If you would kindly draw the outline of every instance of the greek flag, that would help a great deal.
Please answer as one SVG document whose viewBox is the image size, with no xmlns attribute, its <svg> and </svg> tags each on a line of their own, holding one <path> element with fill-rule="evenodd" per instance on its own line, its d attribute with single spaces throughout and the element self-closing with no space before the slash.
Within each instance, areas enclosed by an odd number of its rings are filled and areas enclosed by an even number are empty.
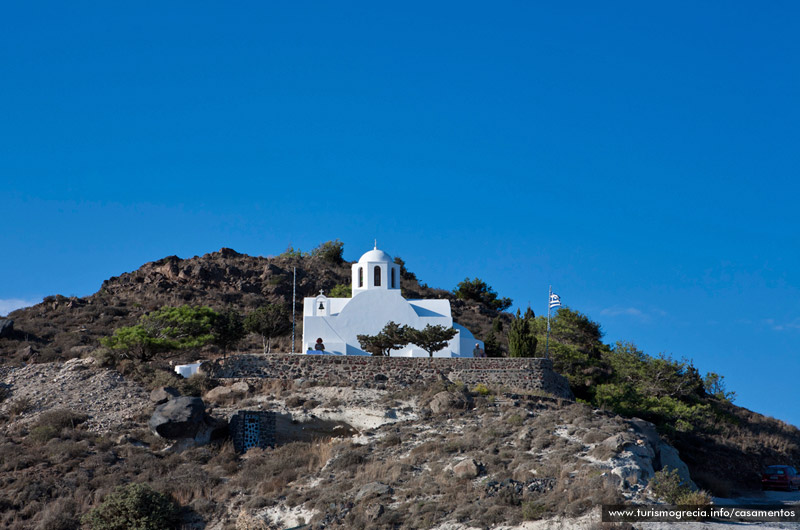
<svg viewBox="0 0 800 530">
<path fill-rule="evenodd" d="M 561 306 L 560 296 L 554 293 L 551 293 L 550 296 L 549 307 L 550 309 Z"/>
</svg>

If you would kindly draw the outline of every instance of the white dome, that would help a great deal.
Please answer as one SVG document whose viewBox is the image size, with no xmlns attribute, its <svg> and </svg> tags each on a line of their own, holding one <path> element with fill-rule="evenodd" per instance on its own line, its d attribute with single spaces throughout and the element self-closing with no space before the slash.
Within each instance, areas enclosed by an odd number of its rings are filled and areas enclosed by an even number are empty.
<svg viewBox="0 0 800 530">
<path fill-rule="evenodd" d="M 373 249 L 363 254 L 357 263 L 352 264 L 352 290 L 353 296 L 365 291 L 373 289 L 393 290 L 400 291 L 400 266 L 394 263 L 391 256 L 385 252 L 378 249 L 376 245 Z"/>
<path fill-rule="evenodd" d="M 391 263 L 392 259 L 390 255 L 383 251 L 376 248 L 363 254 L 359 260 L 359 263 L 376 262 L 382 262 Z"/>
</svg>

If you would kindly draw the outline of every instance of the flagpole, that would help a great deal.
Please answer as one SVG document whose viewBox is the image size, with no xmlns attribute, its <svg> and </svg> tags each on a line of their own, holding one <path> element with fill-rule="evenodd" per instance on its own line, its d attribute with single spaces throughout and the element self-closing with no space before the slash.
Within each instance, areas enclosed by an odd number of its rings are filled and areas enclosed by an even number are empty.
<svg viewBox="0 0 800 530">
<path fill-rule="evenodd" d="M 546 345 L 545 358 L 549 360 L 549 339 L 550 329 L 551 303 L 550 305 L 552 294 L 552 287 L 550 284 L 549 288 L 548 303 L 548 315 L 547 324 Z"/>
</svg>

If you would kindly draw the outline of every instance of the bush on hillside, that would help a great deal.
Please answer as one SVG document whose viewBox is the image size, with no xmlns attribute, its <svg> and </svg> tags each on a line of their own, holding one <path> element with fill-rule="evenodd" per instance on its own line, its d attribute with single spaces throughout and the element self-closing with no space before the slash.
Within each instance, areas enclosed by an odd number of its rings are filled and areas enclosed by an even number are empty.
<svg viewBox="0 0 800 530">
<path fill-rule="evenodd" d="M 497 311 L 503 311 L 507 309 L 511 306 L 512 302 L 511 298 L 499 298 L 497 293 L 481 279 L 477 278 L 471 280 L 467 277 L 464 281 L 460 282 L 453 291 L 457 298 L 462 299 L 475 301 Z"/>
<path fill-rule="evenodd" d="M 120 488 L 106 497 L 102 504 L 92 510 L 82 519 L 92 530 L 162 530 L 177 528 L 179 521 L 179 508 L 172 498 L 154 490 L 146 484 L 131 484 Z"/>
<path fill-rule="evenodd" d="M 555 370 L 567 378 L 576 397 L 598 407 L 602 407 L 629 417 L 635 416 L 655 423 L 661 432 L 671 434 L 713 428 L 717 411 L 707 395 L 726 396 L 720 377 L 710 373 L 704 380 L 690 361 L 674 359 L 668 355 L 650 356 L 631 343 L 623 342 L 610 346 L 601 341 L 603 334 L 599 324 L 582 314 L 567 307 L 561 307 L 552 319 L 549 351 Z M 546 319 L 540 316 L 531 324 L 539 340 L 538 354 L 543 355 L 541 346 L 546 334 Z"/>
<path fill-rule="evenodd" d="M 305 254 L 299 249 L 295 249 L 290 243 L 284 252 L 277 256 L 281 258 L 298 259 L 305 257 Z"/>
<path fill-rule="evenodd" d="M 101 339 L 101 344 L 110 349 L 120 352 L 122 357 L 136 359 L 144 362 L 151 360 L 158 355 L 173 351 L 201 347 L 215 339 L 212 328 L 219 315 L 209 307 L 192 307 L 184 305 L 179 307 L 165 306 L 156 311 L 141 316 L 137 325 L 117 328 L 112 336 Z"/>
<path fill-rule="evenodd" d="M 338 284 L 332 288 L 329 293 L 329 297 L 334 298 L 352 298 L 352 286 L 344 284 Z"/>
<path fill-rule="evenodd" d="M 736 393 L 732 391 L 728 391 L 723 376 L 713 372 L 708 372 L 703 380 L 704 389 L 707 394 L 715 397 L 718 399 L 732 403 L 735 399 Z"/>
<path fill-rule="evenodd" d="M 88 419 L 86 414 L 77 413 L 67 409 L 54 409 L 50 411 L 42 413 L 36 423 L 31 429 L 28 437 L 35 442 L 40 443 L 44 443 L 59 436 L 63 429 L 73 429 Z"/>
<path fill-rule="evenodd" d="M 228 351 L 236 347 L 239 342 L 246 334 L 242 314 L 230 307 L 216 315 L 212 326 L 213 342 L 224 351 Z"/>
<path fill-rule="evenodd" d="M 244 321 L 244 326 L 246 331 L 260 335 L 262 338 L 263 352 L 268 354 L 271 350 L 271 342 L 273 338 L 279 337 L 288 334 L 292 325 L 289 313 L 283 305 L 277 304 L 269 304 L 259 308 L 247 315 Z"/>
<path fill-rule="evenodd" d="M 666 468 L 655 473 L 648 486 L 652 493 L 661 500 L 671 505 L 707 505 L 711 504 L 711 499 L 709 494 L 704 491 L 694 491 L 683 482 L 676 469 Z"/>
<path fill-rule="evenodd" d="M 338 265 L 343 263 L 343 242 L 337 240 L 324 242 L 312 250 L 310 254 L 311 257 L 320 259 L 331 264 Z"/>
</svg>

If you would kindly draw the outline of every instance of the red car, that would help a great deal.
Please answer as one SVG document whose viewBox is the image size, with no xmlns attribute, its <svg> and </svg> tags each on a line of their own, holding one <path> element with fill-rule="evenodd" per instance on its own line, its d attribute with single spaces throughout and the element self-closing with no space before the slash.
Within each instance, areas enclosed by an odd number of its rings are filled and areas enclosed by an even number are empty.
<svg viewBox="0 0 800 530">
<path fill-rule="evenodd" d="M 783 465 L 773 465 L 765 468 L 761 476 L 762 489 L 765 490 L 775 488 L 786 489 L 790 491 L 794 489 L 800 489 L 800 475 L 794 467 Z"/>
</svg>

